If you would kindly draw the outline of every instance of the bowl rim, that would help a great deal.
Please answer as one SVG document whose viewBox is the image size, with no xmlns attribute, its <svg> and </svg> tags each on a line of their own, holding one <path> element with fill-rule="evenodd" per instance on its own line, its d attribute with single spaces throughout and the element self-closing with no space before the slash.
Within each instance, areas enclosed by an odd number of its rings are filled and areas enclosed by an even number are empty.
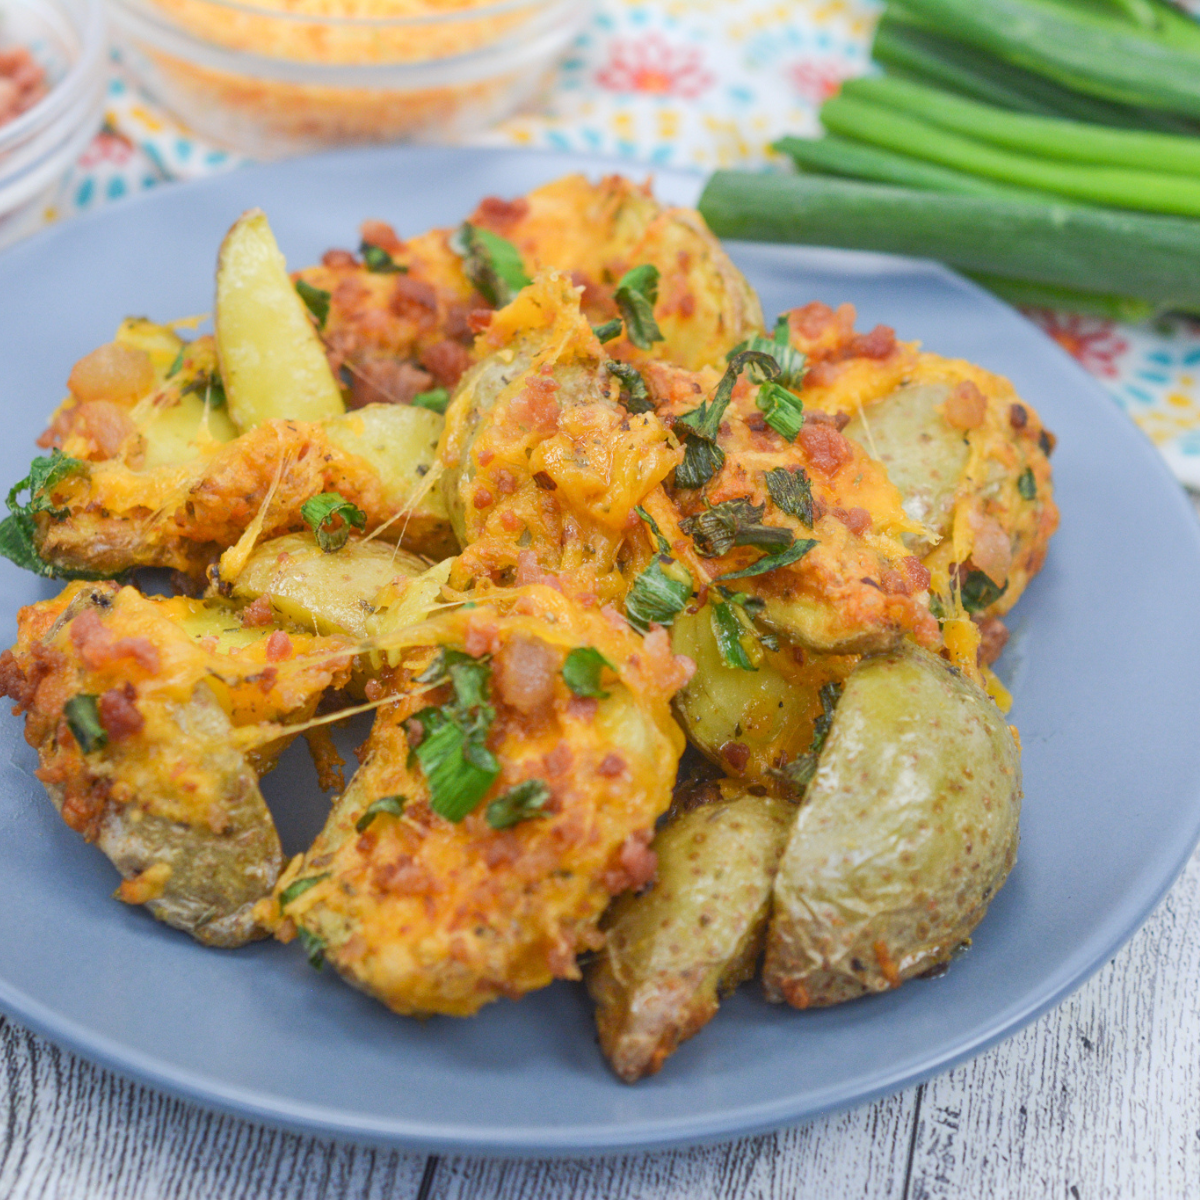
<svg viewBox="0 0 1200 1200">
<path fill-rule="evenodd" d="M 190 0 L 196 6 L 278 21 L 286 24 L 315 25 L 355 29 L 419 29 L 423 27 L 436 28 L 477 21 L 524 10 L 535 16 L 543 10 L 571 7 L 571 0 L 498 0 L 474 7 L 454 9 L 441 13 L 407 17 L 367 17 L 309 14 L 267 7 L 242 0 Z M 167 12 L 157 5 L 136 0 L 110 0 L 117 7 L 151 10 L 169 19 Z"/>
<path fill-rule="evenodd" d="M 36 135 L 62 114 L 63 110 L 70 110 L 79 97 L 100 75 L 107 46 L 104 0 L 79 0 L 82 10 L 82 20 L 76 19 L 71 7 L 58 0 L 51 0 L 53 7 L 66 16 L 72 31 L 78 39 L 79 53 L 61 80 L 37 103 L 12 121 L 0 125 L 0 168 L 3 168 L 3 156 L 15 146 Z"/>
</svg>

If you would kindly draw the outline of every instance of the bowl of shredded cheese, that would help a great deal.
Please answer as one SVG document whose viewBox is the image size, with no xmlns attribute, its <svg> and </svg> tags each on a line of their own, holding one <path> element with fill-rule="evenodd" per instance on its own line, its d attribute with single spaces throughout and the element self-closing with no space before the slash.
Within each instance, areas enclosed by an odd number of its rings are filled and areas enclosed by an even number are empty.
<svg viewBox="0 0 1200 1200">
<path fill-rule="evenodd" d="M 452 138 L 503 118 L 538 93 L 555 60 L 588 19 L 592 5 L 583 0 L 110 0 L 110 9 L 123 54 L 149 90 L 197 133 L 231 148 L 265 159 L 342 144 Z"/>
<path fill-rule="evenodd" d="M 35 229 L 55 200 L 66 173 L 98 129 L 101 121 L 107 58 L 102 0 L 0 0 L 0 247 Z"/>
</svg>

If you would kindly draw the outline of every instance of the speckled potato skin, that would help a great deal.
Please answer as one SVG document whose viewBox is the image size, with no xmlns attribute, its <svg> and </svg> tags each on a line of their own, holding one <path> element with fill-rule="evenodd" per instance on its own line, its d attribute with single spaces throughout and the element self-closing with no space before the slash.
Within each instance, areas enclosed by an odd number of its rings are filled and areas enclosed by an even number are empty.
<svg viewBox="0 0 1200 1200">
<path fill-rule="evenodd" d="M 763 978 L 768 998 L 802 1008 L 835 1004 L 871 992 L 885 991 L 946 961 L 980 921 L 1016 859 L 1021 789 L 1019 750 L 999 711 L 985 694 L 939 658 L 908 644 L 864 661 L 849 678 L 815 776 L 794 825 L 776 879 Z"/>
<path fill-rule="evenodd" d="M 682 1041 L 696 1034 L 718 1012 L 718 994 L 727 993 L 754 974 L 770 909 L 772 880 L 796 810 L 793 804 L 771 797 L 748 794 L 740 785 L 725 781 L 720 799 L 675 816 L 657 835 L 652 847 L 658 858 L 657 879 L 648 891 L 619 897 L 605 917 L 606 945 L 585 975 L 594 1002 L 601 1047 L 616 1074 L 627 1084 L 657 1072 Z"/>
</svg>

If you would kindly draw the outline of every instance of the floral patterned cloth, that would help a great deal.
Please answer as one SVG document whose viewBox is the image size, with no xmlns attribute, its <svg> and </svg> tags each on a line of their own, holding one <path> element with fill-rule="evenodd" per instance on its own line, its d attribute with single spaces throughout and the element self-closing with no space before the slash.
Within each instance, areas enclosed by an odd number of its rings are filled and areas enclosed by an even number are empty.
<svg viewBox="0 0 1200 1200">
<path fill-rule="evenodd" d="M 539 106 L 471 139 L 474 144 L 530 146 L 622 157 L 638 162 L 706 170 L 718 167 L 772 165 L 769 143 L 784 133 L 816 134 L 818 106 L 843 80 L 868 69 L 870 35 L 879 9 L 869 0 L 598 0 L 591 24 L 571 48 Z M 1200 489 L 1200 322 L 1178 317 L 1135 325 L 1035 310 L 1027 314 L 1081 362 L 1157 444 L 1181 482 Z M 91 208 L 166 181 L 189 179 L 238 166 L 246 160 L 205 144 L 173 121 L 137 90 L 114 57 L 105 126 L 78 163 L 51 218 Z"/>
</svg>

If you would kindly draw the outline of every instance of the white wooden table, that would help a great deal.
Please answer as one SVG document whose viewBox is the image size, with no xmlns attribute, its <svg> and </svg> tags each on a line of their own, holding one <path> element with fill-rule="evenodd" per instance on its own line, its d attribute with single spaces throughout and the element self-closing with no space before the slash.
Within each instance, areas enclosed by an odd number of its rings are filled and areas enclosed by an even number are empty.
<svg viewBox="0 0 1200 1200">
<path fill-rule="evenodd" d="M 1004 1200 L 1108 1200 L 1200 1197 L 1200 851 L 1141 931 L 1080 991 L 1020 1034 L 976 1059 L 905 1093 L 776 1134 L 689 1150 L 586 1160 L 511 1162 L 403 1154 L 295 1135 L 211 1113 L 101 1070 L 7 1021 L 0 1020 L 0 1200 L 544 1200 L 850 1200 Z"/>
</svg>

